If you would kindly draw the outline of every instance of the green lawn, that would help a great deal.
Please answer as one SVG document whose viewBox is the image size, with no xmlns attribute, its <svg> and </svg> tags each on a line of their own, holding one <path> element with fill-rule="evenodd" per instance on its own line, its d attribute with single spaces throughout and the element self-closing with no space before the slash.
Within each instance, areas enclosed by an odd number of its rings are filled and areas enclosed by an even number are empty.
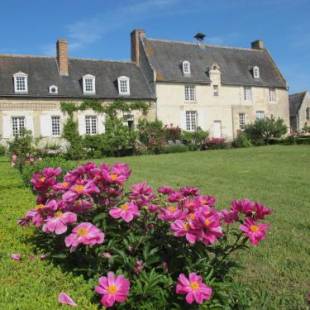
<svg viewBox="0 0 310 310">
<path fill-rule="evenodd" d="M 262 202 L 274 210 L 274 214 L 269 218 L 272 225 L 267 239 L 259 246 L 240 256 L 246 268 L 234 277 L 256 291 L 265 292 L 262 297 L 266 299 L 267 304 L 266 309 L 306 309 L 305 296 L 310 290 L 310 181 L 310 146 L 270 146 L 247 149 L 237 149 L 202 152 L 193 152 L 152 156 L 131 157 L 118 159 L 106 159 L 107 162 L 121 161 L 130 164 L 133 171 L 131 182 L 147 180 L 151 185 L 156 186 L 167 184 L 175 186 L 192 185 L 200 187 L 204 193 L 215 195 L 218 199 L 219 208 L 227 207 L 232 199 L 241 198 L 248 198 Z M 0 161 L 1 182 L 0 187 L 0 238 L 1 242 L 0 255 L 0 309 L 57 309 L 57 296 L 60 290 L 64 290 L 72 295 L 83 309 L 93 309 L 89 302 L 92 295 L 92 283 L 86 283 L 81 279 L 69 274 L 64 274 L 59 267 L 52 265 L 47 261 L 25 259 L 20 262 L 12 261 L 9 257 L 12 252 L 19 252 L 28 256 L 32 254 L 31 245 L 25 241 L 32 231 L 28 229 L 24 230 L 16 226 L 16 221 L 34 203 L 34 198 L 28 189 L 25 189 L 17 171 L 11 168 L 3 157 Z"/>
</svg>

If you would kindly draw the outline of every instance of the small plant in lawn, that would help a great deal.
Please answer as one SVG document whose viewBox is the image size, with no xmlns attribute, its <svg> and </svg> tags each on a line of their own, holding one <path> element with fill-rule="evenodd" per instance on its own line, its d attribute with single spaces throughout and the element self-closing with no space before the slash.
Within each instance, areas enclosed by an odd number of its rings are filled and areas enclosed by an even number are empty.
<svg viewBox="0 0 310 310">
<path fill-rule="evenodd" d="M 33 224 L 37 230 L 36 236 L 41 246 L 45 245 L 53 258 L 70 262 L 72 272 L 81 272 L 98 283 L 95 290 L 102 305 L 107 308 L 117 305 L 121 309 L 189 309 L 203 303 L 202 307 L 229 308 L 241 307 L 241 290 L 231 281 L 230 270 L 239 265 L 232 253 L 248 248 L 248 242 L 255 247 L 266 237 L 268 225 L 261 222 L 272 211 L 261 204 L 245 199 L 233 201 L 229 209 L 217 210 L 215 197 L 201 194 L 199 189 L 194 187 L 184 187 L 177 189 L 162 185 L 156 192 L 145 182 L 134 184 L 126 191 L 125 185 L 131 174 L 128 165 L 119 163 L 114 165 L 87 163 L 67 173 L 62 180 L 58 180 L 62 172 L 60 168 L 47 168 L 33 175 L 31 182 L 37 194 L 37 206 L 26 213 L 25 217 L 20 220 L 21 225 Z M 65 296 L 63 303 L 75 303 Z"/>
</svg>

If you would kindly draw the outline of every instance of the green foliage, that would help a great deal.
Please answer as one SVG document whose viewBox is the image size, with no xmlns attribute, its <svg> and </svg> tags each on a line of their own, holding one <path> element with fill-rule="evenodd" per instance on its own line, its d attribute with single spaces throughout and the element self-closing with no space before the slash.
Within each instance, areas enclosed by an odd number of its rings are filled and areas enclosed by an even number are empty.
<svg viewBox="0 0 310 310">
<path fill-rule="evenodd" d="M 244 132 L 240 132 L 237 137 L 238 138 L 234 139 L 233 144 L 232 142 L 233 147 L 240 148 L 242 148 L 251 147 L 252 145 L 251 141 L 249 140 L 247 136 Z"/>
<path fill-rule="evenodd" d="M 56 168 L 59 167 L 62 169 L 62 173 L 59 177 L 63 177 L 67 172 L 71 170 L 76 166 L 75 162 L 68 161 L 61 157 L 46 157 L 40 161 L 36 161 L 35 163 L 31 165 L 29 164 L 25 165 L 21 175 L 24 182 L 26 186 L 31 186 L 30 180 L 31 180 L 33 174 L 42 170 L 45 168 L 50 167 Z"/>
<path fill-rule="evenodd" d="M 105 135 L 103 134 L 99 134 L 95 135 L 85 135 L 83 138 L 83 142 L 82 140 L 83 147 L 87 155 L 87 158 L 99 158 L 105 153 L 104 150 L 106 143 Z"/>
<path fill-rule="evenodd" d="M 23 130 L 20 135 L 21 136 L 15 136 L 14 140 L 9 142 L 9 152 L 12 156 L 13 154 L 17 156 L 16 165 L 16 166 L 22 173 L 24 165 L 27 159 L 31 154 L 33 150 L 32 144 L 33 140 L 32 138 L 31 131 L 27 130 Z"/>
<path fill-rule="evenodd" d="M 205 149 L 207 140 L 209 135 L 208 131 L 204 131 L 200 128 L 197 129 L 197 130 L 193 132 L 185 131 L 182 132 L 182 140 L 184 144 L 188 145 L 191 150 L 201 150 Z"/>
<path fill-rule="evenodd" d="M 164 146 L 163 153 L 180 153 L 189 151 L 189 147 L 187 145 L 181 144 L 169 144 Z"/>
<path fill-rule="evenodd" d="M 305 122 L 303 129 L 301 130 L 305 133 L 310 133 L 310 125 L 309 125 L 306 123 Z"/>
<path fill-rule="evenodd" d="M 157 154 L 161 153 L 163 150 L 165 142 L 165 133 L 162 122 L 157 120 L 153 121 L 149 121 L 145 119 L 139 121 L 138 126 L 138 137 L 141 142 L 146 146 L 149 152 Z"/>
<path fill-rule="evenodd" d="M 127 125 L 124 125 L 120 119 L 116 118 L 107 117 L 105 127 L 105 133 L 102 140 L 103 144 L 102 152 L 106 155 L 111 156 L 119 156 L 128 155 L 133 153 L 136 138 L 136 134 L 133 130 L 129 129 Z"/>
<path fill-rule="evenodd" d="M 249 124 L 245 126 L 245 130 L 244 131 L 248 138 L 253 144 L 258 145 L 268 144 L 269 140 L 272 138 L 279 138 L 283 136 L 287 131 L 287 127 L 284 123 L 284 120 L 280 118 L 276 119 L 272 117 L 270 118 L 260 119 L 255 121 L 253 124 Z"/>
<path fill-rule="evenodd" d="M 176 142 L 177 140 L 181 140 L 181 134 L 182 132 L 180 128 L 179 127 L 175 127 L 171 125 L 169 126 L 165 126 L 164 129 L 165 133 L 165 137 L 166 141 L 171 141 Z"/>
<path fill-rule="evenodd" d="M 70 116 L 69 116 L 64 126 L 63 131 L 63 136 L 70 144 L 66 154 L 67 158 L 72 159 L 80 159 L 85 157 L 85 151 L 84 151 L 81 137 L 79 134 L 78 129 L 78 125 L 76 121 L 75 122 L 72 115 Z"/>
<path fill-rule="evenodd" d="M 0 144 L 0 156 L 1 156 L 5 155 L 6 151 L 6 149 L 4 145 Z"/>
</svg>

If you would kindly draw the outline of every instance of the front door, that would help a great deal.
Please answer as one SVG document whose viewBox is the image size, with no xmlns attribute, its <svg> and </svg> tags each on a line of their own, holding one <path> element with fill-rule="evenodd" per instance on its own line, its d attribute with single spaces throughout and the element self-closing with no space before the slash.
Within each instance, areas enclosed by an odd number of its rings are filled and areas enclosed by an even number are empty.
<svg viewBox="0 0 310 310">
<path fill-rule="evenodd" d="M 221 121 L 214 121 L 213 126 L 213 137 L 216 138 L 221 138 L 222 136 Z"/>
</svg>

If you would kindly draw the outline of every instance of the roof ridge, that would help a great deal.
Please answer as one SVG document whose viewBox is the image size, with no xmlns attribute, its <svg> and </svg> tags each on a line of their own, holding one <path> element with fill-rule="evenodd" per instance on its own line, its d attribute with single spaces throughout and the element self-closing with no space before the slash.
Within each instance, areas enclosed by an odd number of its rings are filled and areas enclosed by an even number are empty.
<svg viewBox="0 0 310 310">
<path fill-rule="evenodd" d="M 0 54 L 0 57 L 14 57 L 18 58 L 16 57 L 29 58 L 53 58 L 53 59 L 57 57 L 53 56 L 49 56 L 39 55 L 35 55 L 19 54 L 9 54 L 3 53 L 5 54 Z"/>
<path fill-rule="evenodd" d="M 245 50 L 249 51 L 258 52 L 264 51 L 264 49 L 256 49 L 241 47 L 237 47 L 221 45 L 209 44 L 203 44 L 203 46 L 208 47 L 221 48 L 228 49 Z M 146 38 L 146 40 L 153 41 L 155 41 L 167 43 L 175 43 L 189 45 L 195 46 L 199 46 L 199 45 L 192 42 L 186 41 L 171 40 L 161 39 Z"/>
<path fill-rule="evenodd" d="M 297 93 L 289 94 L 289 96 L 293 96 L 304 95 L 307 93 L 307 90 L 303 91 Z"/>
</svg>

